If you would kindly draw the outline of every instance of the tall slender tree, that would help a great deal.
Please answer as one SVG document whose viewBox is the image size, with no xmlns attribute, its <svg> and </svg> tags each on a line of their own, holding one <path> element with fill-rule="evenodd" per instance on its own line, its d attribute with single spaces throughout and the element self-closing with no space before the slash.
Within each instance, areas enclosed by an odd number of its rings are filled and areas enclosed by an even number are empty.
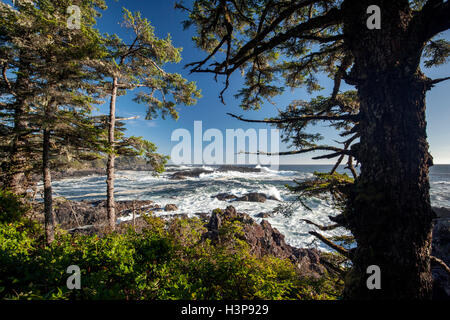
<svg viewBox="0 0 450 320">
<path fill-rule="evenodd" d="M 194 82 L 189 82 L 179 74 L 166 72 L 163 68 L 166 63 L 179 63 L 181 59 L 181 49 L 173 47 L 170 35 L 165 39 L 158 39 L 154 33 L 154 29 L 148 20 L 142 17 L 139 12 L 132 13 L 124 8 L 124 26 L 132 35 L 132 40 L 129 45 L 115 35 L 108 38 L 107 45 L 109 52 L 109 63 L 107 71 L 110 81 L 109 85 L 110 91 L 110 102 L 107 171 L 107 211 L 110 230 L 115 230 L 116 219 L 114 195 L 114 184 L 116 148 L 115 134 L 117 97 L 121 94 L 126 94 L 129 90 L 140 89 L 134 98 L 135 102 L 147 105 L 147 119 L 152 119 L 160 112 L 163 118 L 169 115 L 174 119 L 178 119 L 177 105 L 184 105 L 189 106 L 196 103 L 196 99 L 200 97 L 200 93 Z"/>
<path fill-rule="evenodd" d="M 348 196 L 345 211 L 337 220 L 352 231 L 358 245 L 350 254 L 354 266 L 346 280 L 345 297 L 359 299 L 373 298 L 394 299 L 430 298 L 432 290 L 430 266 L 431 235 L 433 214 L 430 203 L 428 172 L 433 160 L 428 151 L 425 114 L 425 95 L 437 83 L 450 78 L 432 80 L 424 75 L 420 67 L 423 55 L 430 57 L 425 66 L 438 65 L 446 62 L 450 51 L 448 41 L 435 37 L 450 27 L 450 2 L 441 0 L 392 1 L 384 0 L 265 0 L 255 1 L 233 0 L 196 0 L 191 7 L 178 2 L 177 6 L 190 14 L 185 26 L 195 25 L 198 34 L 194 39 L 197 45 L 209 53 L 206 59 L 190 64 L 192 72 L 205 72 L 224 77 L 227 88 L 232 72 L 239 70 L 245 75 L 246 85 L 239 93 L 244 109 L 259 108 L 264 101 L 283 93 L 284 88 L 278 80 L 284 78 L 286 87 L 294 88 L 304 86 L 313 91 L 321 88 L 316 77 L 318 73 L 327 73 L 336 84 L 330 96 L 306 103 L 295 103 L 278 118 L 265 120 L 286 126 L 291 123 L 298 153 L 319 150 L 331 151 L 325 158 L 337 158 L 339 164 L 347 155 L 350 169 L 354 159 L 361 164 L 360 173 L 346 191 Z M 343 134 L 349 138 L 342 148 L 317 145 L 318 136 L 306 134 L 304 128 L 319 121 L 329 121 L 347 128 Z M 368 266 L 377 265 L 381 268 L 382 289 L 370 291 L 366 284 Z M 340 93 L 341 82 L 355 86 L 357 93 Z M 346 181 L 336 179 L 335 184 L 347 185 Z"/>
</svg>

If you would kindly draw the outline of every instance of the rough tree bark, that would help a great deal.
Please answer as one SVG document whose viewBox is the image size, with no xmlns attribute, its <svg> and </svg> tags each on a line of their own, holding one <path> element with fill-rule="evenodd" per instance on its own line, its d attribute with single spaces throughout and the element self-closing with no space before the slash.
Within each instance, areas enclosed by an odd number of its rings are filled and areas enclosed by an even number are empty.
<svg viewBox="0 0 450 320">
<path fill-rule="evenodd" d="M 108 154 L 107 169 L 107 209 L 108 225 L 111 231 L 114 231 L 116 226 L 116 216 L 115 209 L 114 190 L 115 168 L 115 152 L 114 148 L 115 132 L 115 126 L 116 118 L 115 113 L 118 88 L 118 78 L 114 76 L 113 81 L 110 105 L 109 123 L 108 130 L 108 142 L 110 150 Z"/>
<path fill-rule="evenodd" d="M 44 205 L 45 227 L 45 231 L 47 244 L 51 244 L 54 240 L 54 220 L 53 204 L 52 193 L 52 186 L 50 166 L 50 139 L 51 133 L 49 129 L 43 129 L 43 171 L 44 193 Z"/>
<path fill-rule="evenodd" d="M 426 80 L 419 68 L 421 44 L 413 42 L 407 28 L 411 16 L 408 10 L 408 1 L 378 1 L 382 7 L 382 30 L 370 30 L 360 26 L 365 25 L 366 9 L 373 1 L 345 1 L 347 14 L 344 23 L 345 42 L 355 57 L 355 63 L 350 76 L 357 88 L 360 100 L 360 142 L 354 150 L 361 165 L 361 172 L 356 182 L 354 192 L 350 198 L 348 217 L 350 228 L 358 244 L 353 260 L 353 268 L 347 278 L 345 296 L 351 299 L 426 299 L 431 297 L 432 283 L 430 264 L 432 221 L 433 215 L 430 204 L 428 172 L 433 160 L 428 151 L 426 136 L 425 104 Z M 381 290 L 369 290 L 366 283 L 368 278 L 367 269 L 370 265 L 378 265 L 381 270 Z"/>
</svg>

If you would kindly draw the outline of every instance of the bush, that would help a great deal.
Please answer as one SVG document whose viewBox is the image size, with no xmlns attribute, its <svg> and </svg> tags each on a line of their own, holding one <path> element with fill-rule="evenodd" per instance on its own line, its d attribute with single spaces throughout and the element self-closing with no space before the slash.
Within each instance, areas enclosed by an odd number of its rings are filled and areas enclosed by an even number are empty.
<svg viewBox="0 0 450 320">
<path fill-rule="evenodd" d="M 112 233 L 104 237 L 60 234 L 51 246 L 45 246 L 41 237 L 35 235 L 36 230 L 23 223 L 0 224 L 0 299 L 209 299 L 330 299 L 335 297 L 336 291 L 334 287 L 328 287 L 325 293 L 320 282 L 300 278 L 291 262 L 271 257 L 257 258 L 251 255 L 247 244 L 236 237 L 240 230 L 239 222 L 234 225 L 227 225 L 221 231 L 227 241 L 215 244 L 201 238 L 206 230 L 199 219 L 175 219 L 169 222 L 148 215 L 146 228 L 138 233 L 131 229 L 121 233 Z M 68 290 L 65 284 L 69 275 L 65 272 L 70 265 L 78 265 L 81 270 L 81 290 Z"/>
<path fill-rule="evenodd" d="M 0 189 L 0 223 L 10 223 L 21 220 L 28 211 L 29 207 L 25 205 L 22 201 L 21 197 L 18 196 L 8 190 Z"/>
</svg>

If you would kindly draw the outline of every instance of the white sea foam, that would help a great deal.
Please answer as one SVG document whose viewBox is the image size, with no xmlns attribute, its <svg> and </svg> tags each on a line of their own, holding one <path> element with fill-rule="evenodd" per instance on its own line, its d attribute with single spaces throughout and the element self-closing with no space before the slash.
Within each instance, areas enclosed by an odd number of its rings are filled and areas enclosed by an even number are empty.
<svg viewBox="0 0 450 320">
<path fill-rule="evenodd" d="M 209 213 L 216 208 L 224 208 L 229 205 L 233 205 L 238 211 L 247 213 L 260 223 L 261 219 L 255 217 L 260 213 L 270 213 L 280 205 L 293 205 L 291 216 L 286 216 L 279 213 L 273 215 L 267 220 L 285 236 L 287 242 L 293 246 L 304 247 L 317 245 L 324 250 L 328 249 L 322 244 L 314 241 L 314 237 L 309 234 L 315 227 L 306 223 L 301 219 L 307 219 L 323 225 L 331 224 L 328 216 L 338 214 L 329 204 L 322 200 L 313 198 L 308 200 L 308 204 L 314 211 L 309 211 L 297 204 L 291 204 L 296 197 L 288 191 L 284 184 L 292 183 L 293 179 L 300 180 L 312 177 L 312 172 L 288 171 L 277 171 L 262 167 L 260 172 L 217 171 L 179 181 L 168 179 L 175 169 L 186 170 L 194 168 L 186 166 L 175 168 L 171 167 L 170 171 L 158 176 L 154 176 L 149 172 L 121 171 L 117 172 L 116 187 L 116 200 L 152 200 L 164 207 L 167 204 L 177 204 L 178 210 L 174 213 L 182 213 L 192 217 L 197 213 Z M 55 195 L 62 196 L 75 200 L 87 199 L 92 200 L 105 199 L 105 176 L 90 176 L 86 177 L 66 179 L 54 182 Z M 433 206 L 443 207 L 450 207 L 450 182 L 441 175 L 436 178 L 431 175 L 431 199 Z M 213 197 L 220 193 L 228 193 L 240 196 L 250 192 L 258 192 L 275 198 L 280 201 L 269 200 L 264 203 L 260 203 L 236 201 L 221 201 Z M 322 233 L 327 236 L 349 234 L 344 230 L 340 228 Z M 171 214 L 160 211 L 157 215 L 164 215 Z M 210 167 L 202 167 L 206 170 L 215 170 Z"/>
<path fill-rule="evenodd" d="M 269 188 L 267 189 L 269 190 L 263 190 L 263 193 L 268 197 L 272 197 L 279 201 L 283 201 L 282 197 L 279 190 L 274 186 Z"/>
</svg>

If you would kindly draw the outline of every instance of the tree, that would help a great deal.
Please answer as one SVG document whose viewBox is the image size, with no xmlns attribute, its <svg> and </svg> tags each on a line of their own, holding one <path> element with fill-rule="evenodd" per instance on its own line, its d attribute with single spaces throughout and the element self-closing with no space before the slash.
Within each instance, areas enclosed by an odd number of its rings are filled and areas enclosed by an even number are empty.
<svg viewBox="0 0 450 320">
<path fill-rule="evenodd" d="M 115 230 L 116 219 L 114 195 L 114 185 L 116 146 L 115 135 L 117 97 L 128 92 L 129 90 L 140 89 L 134 98 L 135 102 L 147 105 L 147 119 L 152 119 L 160 112 L 164 119 L 168 114 L 174 119 L 178 119 L 177 105 L 182 104 L 189 106 L 196 103 L 196 99 L 200 97 L 200 93 L 194 82 L 189 82 L 180 75 L 175 73 L 168 73 L 162 69 L 166 63 L 179 63 L 181 59 L 181 49 L 173 47 L 170 36 L 165 39 L 158 39 L 154 33 L 154 29 L 147 19 L 143 18 L 139 12 L 132 13 L 124 8 L 124 26 L 131 31 L 133 40 L 131 44 L 127 44 L 115 35 L 107 38 L 107 47 L 109 51 L 109 62 L 106 66 L 106 74 L 109 78 L 110 102 L 108 147 L 107 178 L 107 212 L 110 230 Z M 147 150 L 151 150 L 152 146 L 142 140 L 137 144 Z"/>
<path fill-rule="evenodd" d="M 189 12 L 189 19 L 184 23 L 186 27 L 193 25 L 197 28 L 196 45 L 210 54 L 203 60 L 189 64 L 192 72 L 204 72 L 225 77 L 225 90 L 231 74 L 239 69 L 245 77 L 246 85 L 239 93 L 244 109 L 259 108 L 262 102 L 282 93 L 284 88 L 277 81 L 281 76 L 287 87 L 307 86 L 310 91 L 320 90 L 316 74 L 325 73 L 335 81 L 334 90 L 328 98 L 321 97 L 310 102 L 295 102 L 277 118 L 262 120 L 289 128 L 298 153 L 317 150 L 328 150 L 327 158 L 338 158 L 338 164 L 347 156 L 350 169 L 354 160 L 360 163 L 360 173 L 352 184 L 342 181 L 340 190 L 345 190 L 346 200 L 345 211 L 337 220 L 351 230 L 357 242 L 357 248 L 351 252 L 353 267 L 346 280 L 345 297 L 361 299 L 376 298 L 393 299 L 430 298 L 432 287 L 430 264 L 431 237 L 433 213 L 430 205 L 428 171 L 432 161 L 426 137 L 425 102 L 426 92 L 444 79 L 430 79 L 422 73 L 420 66 L 422 56 L 429 57 L 426 67 L 445 63 L 450 51 L 448 42 L 434 37 L 450 27 L 450 1 L 434 0 L 423 1 L 351 0 L 330 1 L 322 0 L 266 0 L 254 1 L 232 0 L 196 0 L 190 8 L 179 2 L 177 7 Z M 342 148 L 318 145 L 319 136 L 306 134 L 305 127 L 319 121 L 329 121 L 349 137 Z M 367 270 L 372 264 L 381 267 L 382 290 L 369 290 L 366 285 Z M 356 87 L 356 92 L 339 92 L 342 81 Z M 377 18 L 381 18 L 381 28 L 371 26 Z M 381 17 L 377 17 L 377 8 L 381 10 Z"/>
<path fill-rule="evenodd" d="M 27 99 L 33 94 L 29 80 L 31 76 L 30 71 L 30 63 L 25 56 L 27 51 L 21 50 L 15 50 L 10 44 L 14 36 L 18 34 L 19 25 L 14 26 L 14 22 L 18 21 L 18 12 L 3 3 L 0 3 L 1 15 L 1 31 L 0 35 L 1 47 L 1 52 L 2 80 L 0 90 L 1 97 L 2 125 L 2 136 L 10 138 L 2 142 L 2 178 L 3 184 L 17 194 L 23 194 L 25 191 L 23 187 L 24 174 L 31 166 L 26 163 L 24 153 L 25 152 L 26 136 L 31 133 L 27 128 L 27 124 L 24 116 L 27 110 L 26 103 Z M 16 80 L 8 78 L 8 73 L 11 69 L 16 70 Z"/>
<path fill-rule="evenodd" d="M 5 111 L 2 118 L 6 133 L 12 133 L 12 143 L 8 140 L 5 146 L 9 153 L 12 182 L 11 187 L 16 192 L 20 177 L 34 169 L 39 159 L 44 185 L 44 208 L 46 237 L 49 244 L 54 238 L 54 220 L 52 203 L 51 166 L 55 165 L 54 156 L 77 157 L 81 158 L 92 157 L 92 152 L 100 149 L 100 142 L 97 138 L 100 132 L 90 117 L 91 105 L 97 101 L 93 98 L 98 90 L 92 83 L 98 76 L 90 66 L 104 54 L 100 35 L 92 27 L 98 14 L 95 8 L 104 6 L 103 1 L 86 1 L 80 4 L 80 12 L 84 15 L 78 31 L 69 29 L 67 23 L 67 8 L 72 4 L 68 1 L 51 2 L 43 0 L 34 2 L 22 1 L 17 3 L 17 10 L 2 4 L 2 38 L 5 42 L 3 49 L 9 54 L 3 62 L 3 87 L 2 97 L 6 102 L 2 107 Z M 7 69 L 16 76 L 8 77 Z M 8 129 L 8 122 L 13 123 Z M 27 167 L 21 164 L 28 162 Z"/>
</svg>

